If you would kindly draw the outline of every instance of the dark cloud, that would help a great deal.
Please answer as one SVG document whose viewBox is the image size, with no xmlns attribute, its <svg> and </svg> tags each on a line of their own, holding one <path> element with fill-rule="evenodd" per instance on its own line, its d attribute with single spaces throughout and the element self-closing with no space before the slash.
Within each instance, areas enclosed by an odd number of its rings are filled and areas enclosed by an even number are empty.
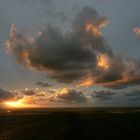
<svg viewBox="0 0 140 140">
<path fill-rule="evenodd" d="M 62 90 L 57 92 L 53 95 L 49 97 L 48 96 L 48 101 L 57 102 L 63 102 L 70 103 L 68 102 L 75 103 L 82 103 L 86 102 L 86 98 L 84 94 L 82 94 L 84 93 L 80 91 L 76 91 L 75 89 L 64 89 Z"/>
<path fill-rule="evenodd" d="M 121 89 L 119 90 L 127 88 L 138 85 L 140 84 L 140 79 L 135 80 L 137 79 L 133 80 L 135 81 L 122 82 L 118 82 L 114 84 L 107 85 L 106 87 L 114 89 Z"/>
<path fill-rule="evenodd" d="M 117 57 L 110 57 L 107 66 L 108 64 L 108 68 L 106 69 L 100 69 L 97 73 L 99 74 L 94 74 L 93 72 L 93 78 L 95 79 L 95 83 L 103 83 L 114 82 L 114 81 L 116 82 L 118 80 L 123 79 L 123 72 L 125 69 L 125 68 L 124 64 L 123 64 L 121 59 L 116 56 Z"/>
<path fill-rule="evenodd" d="M 0 101 L 11 100 L 17 98 L 17 93 L 12 91 L 5 90 L 1 88 L 0 89 Z"/>
<path fill-rule="evenodd" d="M 104 18 L 100 17 L 95 11 L 88 7 L 81 10 L 81 12 L 76 19 L 74 24 L 70 32 L 64 34 L 59 30 L 49 25 L 46 30 L 42 30 L 37 37 L 31 39 L 27 38 L 17 31 L 15 25 L 12 25 L 11 30 L 11 35 L 10 39 L 6 44 L 7 47 L 11 49 L 16 58 L 17 58 L 18 62 L 30 67 L 34 68 L 38 70 L 47 71 L 48 76 L 55 79 L 60 82 L 66 82 L 64 83 L 73 82 L 88 74 L 89 70 L 90 71 L 95 69 L 97 64 L 96 59 L 98 53 L 105 53 L 111 55 L 111 50 L 106 43 L 103 37 L 98 34 L 86 31 L 84 27 L 88 24 L 88 22 L 92 22 L 96 24 L 95 28 L 100 32 L 99 26 L 104 20 Z M 87 22 L 85 18 L 84 20 L 85 15 L 92 15 Z M 81 22 L 76 21 L 81 18 Z M 81 16 L 83 12 L 84 16 Z"/>
<path fill-rule="evenodd" d="M 115 55 L 110 47 L 107 43 L 102 34 L 101 29 L 109 23 L 109 20 L 105 17 L 100 16 L 94 9 L 86 6 L 80 12 L 76 18 L 72 21 L 71 30 L 66 32 L 58 28 L 48 24 L 47 28 L 39 32 L 37 36 L 32 37 L 28 37 L 23 34 L 17 30 L 15 25 L 12 25 L 11 29 L 10 38 L 5 44 L 6 47 L 11 50 L 11 51 L 16 58 L 19 63 L 36 70 L 41 71 L 45 71 L 49 77 L 56 79 L 59 82 L 68 83 L 77 82 L 86 82 L 79 85 L 89 84 L 88 85 L 98 84 L 102 84 L 105 86 L 109 86 L 118 84 L 131 83 L 136 81 L 140 81 L 140 61 L 136 60 L 125 59 L 119 56 Z"/>
<path fill-rule="evenodd" d="M 52 87 L 52 85 L 48 84 L 50 83 L 44 82 L 37 82 L 36 84 L 41 87 Z"/>
<path fill-rule="evenodd" d="M 107 91 L 101 90 L 103 91 L 94 91 L 93 95 L 92 93 L 92 98 L 96 100 L 103 101 L 107 101 L 112 100 L 112 96 L 116 94 L 116 93 L 111 91 Z"/>
<path fill-rule="evenodd" d="M 119 90 L 124 89 L 129 87 L 129 85 L 120 83 L 115 84 L 117 83 L 109 85 L 105 86 L 107 87 L 115 90 Z"/>
<path fill-rule="evenodd" d="M 41 97 L 45 97 L 46 95 L 46 93 L 44 92 L 40 92 L 36 94 L 36 96 Z"/>
<path fill-rule="evenodd" d="M 31 90 L 26 90 L 22 91 L 23 94 L 28 96 L 32 96 L 37 94 L 35 91 Z"/>
</svg>

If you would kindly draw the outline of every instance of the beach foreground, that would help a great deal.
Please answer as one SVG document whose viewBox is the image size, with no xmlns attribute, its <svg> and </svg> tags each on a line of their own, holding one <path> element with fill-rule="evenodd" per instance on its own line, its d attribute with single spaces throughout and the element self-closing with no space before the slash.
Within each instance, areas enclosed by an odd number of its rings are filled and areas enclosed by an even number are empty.
<svg viewBox="0 0 140 140">
<path fill-rule="evenodd" d="M 105 108 L 101 109 L 101 108 L 94 109 L 90 108 L 91 109 L 68 109 L 33 109 L 5 110 L 1 110 L 0 117 L 0 140 L 62 140 L 64 139 L 79 140 L 83 139 L 86 140 L 111 139 L 135 139 L 139 139 L 140 121 L 140 109 L 136 109 L 132 108 L 131 109 L 109 108 L 111 109 Z"/>
</svg>

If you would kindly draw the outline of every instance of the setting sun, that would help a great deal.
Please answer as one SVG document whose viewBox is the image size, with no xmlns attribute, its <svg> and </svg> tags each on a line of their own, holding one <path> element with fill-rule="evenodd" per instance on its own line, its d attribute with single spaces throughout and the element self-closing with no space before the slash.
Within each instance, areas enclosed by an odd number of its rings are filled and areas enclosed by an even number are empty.
<svg viewBox="0 0 140 140">
<path fill-rule="evenodd" d="M 22 100 L 17 100 L 19 101 L 8 101 L 4 103 L 6 106 L 19 108 L 24 107 L 25 107 L 24 102 L 23 104 Z"/>
<path fill-rule="evenodd" d="M 6 101 L 2 104 L 4 104 L 4 106 L 11 108 L 37 108 L 41 106 L 35 103 L 36 102 L 33 103 L 31 98 L 29 97 L 25 97 L 16 101 Z"/>
</svg>

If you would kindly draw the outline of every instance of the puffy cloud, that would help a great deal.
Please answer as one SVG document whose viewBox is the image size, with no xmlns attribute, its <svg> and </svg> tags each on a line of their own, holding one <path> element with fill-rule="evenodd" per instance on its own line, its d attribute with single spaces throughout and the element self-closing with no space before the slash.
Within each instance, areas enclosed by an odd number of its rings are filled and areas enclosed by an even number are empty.
<svg viewBox="0 0 140 140">
<path fill-rule="evenodd" d="M 51 95 L 44 91 L 34 91 L 32 90 L 16 91 L 17 92 L 5 90 L 1 88 L 0 89 L 0 105 L 18 107 L 40 107 L 56 105 L 61 105 L 59 106 L 69 103 L 71 105 L 75 105 L 80 103 L 84 103 L 87 102 L 87 99 L 83 93 L 84 92 L 78 91 L 77 91 L 74 89 L 70 89 L 66 88 L 64 89 L 60 89 L 56 91 L 53 90 L 52 94 L 51 92 Z"/>
<path fill-rule="evenodd" d="M 84 94 L 82 93 L 84 92 L 79 91 L 74 90 L 76 89 L 70 89 L 64 88 L 66 89 L 63 89 L 57 92 L 53 95 L 49 97 L 48 98 L 47 100 L 51 102 L 60 102 L 71 103 L 69 102 L 74 103 L 82 103 L 86 102 L 86 98 Z"/>
<path fill-rule="evenodd" d="M 120 88 L 121 89 L 131 86 L 135 85 L 139 85 L 140 83 L 140 60 L 136 60 L 132 59 L 115 57 L 109 60 L 109 67 L 106 69 L 101 69 L 100 73 L 92 76 L 92 80 L 93 78 L 94 80 L 93 84 L 97 84 L 111 88 L 118 89 Z"/>
<path fill-rule="evenodd" d="M 1 102 L 6 100 L 10 100 L 19 98 L 18 95 L 18 93 L 16 92 L 5 90 L 1 88 L 0 89 L 0 100 Z"/>
<path fill-rule="evenodd" d="M 18 32 L 15 25 L 12 25 L 10 35 L 10 39 L 6 43 L 6 47 L 11 50 L 19 63 L 23 64 L 28 67 L 31 67 L 37 70 L 43 71 L 47 71 L 48 76 L 55 79 L 60 82 L 72 82 L 88 75 L 89 71 L 94 70 L 97 64 L 97 53 L 105 53 L 109 55 L 112 55 L 111 49 L 108 46 L 102 35 L 97 35 L 90 32 L 86 31 L 86 25 L 91 22 L 96 25 L 95 28 L 99 28 L 104 21 L 104 18 L 99 16 L 95 10 L 88 7 L 84 7 L 80 13 L 73 23 L 72 28 L 70 32 L 64 34 L 57 29 L 49 25 L 46 30 L 41 31 L 36 37 L 25 37 L 22 33 Z M 89 20 L 85 17 L 88 16 Z"/>
<path fill-rule="evenodd" d="M 41 87 L 52 87 L 52 85 L 48 84 L 50 83 L 44 82 L 37 82 L 36 84 Z"/>
<path fill-rule="evenodd" d="M 0 89 L 0 107 L 2 104 L 2 107 L 8 107 L 6 106 L 15 107 L 26 107 L 24 108 L 29 107 L 41 107 L 46 106 L 47 102 L 47 98 L 45 98 L 46 94 L 46 93 L 42 91 L 40 92 L 36 92 L 32 90 L 18 91 L 11 91 L 5 90 L 1 88 Z M 43 97 L 45 101 L 45 105 L 41 100 Z"/>
<path fill-rule="evenodd" d="M 0 107 L 1 105 L 4 106 L 8 106 L 6 105 L 11 106 L 15 106 L 17 105 L 25 107 L 34 107 L 32 106 L 34 103 L 34 106 L 38 104 L 39 103 L 37 98 L 34 98 L 37 93 L 35 93 L 35 92 L 31 90 L 27 91 L 13 91 L 5 90 L 1 88 L 0 89 Z"/>
<path fill-rule="evenodd" d="M 46 92 L 43 91 L 38 93 L 37 92 L 36 96 L 41 97 L 45 96 L 44 97 L 46 96 Z"/>
<path fill-rule="evenodd" d="M 22 91 L 23 94 L 28 96 L 32 96 L 37 94 L 35 91 L 31 90 L 26 90 Z"/>
<path fill-rule="evenodd" d="M 140 90 L 138 89 L 137 89 L 130 91 L 126 91 L 125 94 L 125 96 L 129 97 L 133 97 L 140 96 Z"/>
<path fill-rule="evenodd" d="M 110 47 L 107 43 L 102 34 L 102 28 L 106 26 L 110 21 L 105 17 L 100 16 L 94 9 L 86 6 L 80 12 L 77 16 L 72 23 L 71 30 L 66 32 L 59 29 L 59 28 L 48 25 L 47 28 L 39 32 L 36 36 L 32 37 L 27 36 L 17 30 L 16 26 L 14 25 L 11 26 L 10 39 L 6 41 L 5 45 L 13 54 L 18 62 L 18 63 L 22 64 L 27 67 L 40 71 L 45 71 L 49 77 L 55 79 L 59 82 L 67 83 L 80 82 L 79 86 L 89 86 L 97 84 L 101 84 L 105 86 L 112 87 L 116 85 L 121 85 L 126 83 L 130 83 L 140 81 L 140 60 L 135 60 L 125 59 L 119 56 L 115 55 Z"/>
</svg>

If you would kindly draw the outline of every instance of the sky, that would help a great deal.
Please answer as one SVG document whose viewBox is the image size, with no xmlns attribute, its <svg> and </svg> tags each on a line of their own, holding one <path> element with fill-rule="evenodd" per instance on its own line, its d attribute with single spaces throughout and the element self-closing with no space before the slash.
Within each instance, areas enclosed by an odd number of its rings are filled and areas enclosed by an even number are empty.
<svg viewBox="0 0 140 140">
<path fill-rule="evenodd" d="M 140 0 L 84 0 L 72 0 L 70 1 L 62 0 L 2 0 L 0 2 L 0 88 L 0 98 L 1 106 L 6 102 L 12 102 L 14 106 L 29 107 L 64 106 L 90 106 L 94 107 L 99 106 L 140 106 L 140 51 L 140 21 L 139 14 Z"/>
</svg>

